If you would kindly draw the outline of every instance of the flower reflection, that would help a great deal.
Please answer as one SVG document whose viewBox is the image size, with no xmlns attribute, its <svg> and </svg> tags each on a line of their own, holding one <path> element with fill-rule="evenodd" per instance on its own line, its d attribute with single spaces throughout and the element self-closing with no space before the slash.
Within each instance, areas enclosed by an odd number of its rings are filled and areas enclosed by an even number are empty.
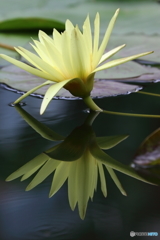
<svg viewBox="0 0 160 240">
<path fill-rule="evenodd" d="M 70 206 L 73 211 L 78 204 L 79 216 L 84 219 L 89 199 L 93 199 L 94 193 L 97 188 L 98 177 L 100 180 L 102 193 L 106 198 L 107 194 L 107 189 L 104 169 L 107 169 L 111 177 L 123 195 L 127 195 L 116 175 L 113 169 L 115 169 L 128 175 L 143 181 L 144 179 L 138 176 L 133 169 L 118 162 L 112 158 L 103 151 L 101 149 L 105 150 L 113 147 L 128 137 L 127 135 L 100 137 L 96 137 L 94 132 L 91 126 L 98 113 L 92 112 L 88 116 L 83 125 L 74 129 L 69 136 L 65 138 L 65 140 L 43 153 L 42 153 L 26 164 L 10 175 L 7 179 L 7 182 L 22 176 L 21 181 L 22 181 L 28 178 L 36 172 L 37 173 L 26 189 L 27 191 L 32 189 L 38 185 L 52 173 L 54 172 L 53 179 L 49 195 L 51 197 L 59 190 L 66 180 L 68 181 L 68 197 Z M 42 124 L 38 130 L 41 135 L 44 135 L 45 129 Z M 29 114 L 26 113 L 28 123 L 34 127 L 32 123 L 34 119 L 31 117 L 29 122 Z M 25 111 L 20 108 L 18 110 L 25 120 Z"/>
</svg>

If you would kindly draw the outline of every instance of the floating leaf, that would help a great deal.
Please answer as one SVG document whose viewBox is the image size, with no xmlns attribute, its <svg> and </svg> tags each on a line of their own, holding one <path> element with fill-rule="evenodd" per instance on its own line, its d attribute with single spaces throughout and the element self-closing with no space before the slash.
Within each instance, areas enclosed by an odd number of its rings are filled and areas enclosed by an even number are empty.
<svg viewBox="0 0 160 240">
<path fill-rule="evenodd" d="M 84 20 L 85 16 L 89 13 L 92 20 L 96 12 L 99 11 L 101 16 L 102 27 L 101 32 L 105 33 L 106 27 L 106 22 L 108 22 L 112 15 L 115 10 L 115 1 L 101 1 L 75 0 L 68 0 L 64 1 L 50 0 L 46 1 L 42 0 L 26 1 L 14 0 L 14 5 L 12 0 L 5 0 L 2 5 L 0 11 L 0 20 L 1 18 L 0 26 L 4 31 L 4 27 L 9 30 L 9 28 L 13 29 L 20 28 L 21 22 L 16 20 L 21 18 L 24 21 L 28 19 L 28 23 L 24 27 L 25 30 L 28 27 L 29 30 L 33 25 L 36 29 L 38 27 L 43 28 L 45 19 L 54 20 L 56 25 L 61 23 L 61 26 L 68 17 L 74 24 L 78 24 L 81 26 Z M 159 21 L 159 6 L 157 2 L 147 0 L 145 1 L 118 1 L 118 6 L 121 10 L 121 13 L 118 19 L 114 32 L 118 34 L 122 35 L 130 33 L 141 33 L 153 35 L 154 34 L 160 34 Z M 34 22 L 29 21 L 29 18 L 35 18 Z M 11 11 L 9 11 L 8 6 L 12 6 Z M 41 19 L 41 24 L 37 19 Z M 50 23 L 47 24 L 50 26 Z"/>
<path fill-rule="evenodd" d="M 18 92 L 19 92 L 23 93 L 43 83 L 44 83 L 45 80 L 41 78 L 34 76 L 15 66 L 11 65 L 1 69 L 0 74 L 0 82 L 6 84 L 12 88 L 16 90 L 17 88 Z M 100 80 L 96 80 L 94 86 L 93 90 L 91 94 L 92 98 L 98 97 L 117 96 L 115 95 L 127 94 L 131 92 L 135 92 L 141 89 L 140 88 L 140 87 L 135 85 L 131 85 L 112 81 Z M 56 97 L 69 98 L 77 98 L 72 95 L 66 90 L 65 89 L 61 89 L 56 95 Z M 41 88 L 36 91 L 37 95 L 42 94 L 40 95 L 44 95 L 49 86 L 44 86 L 46 87 Z"/>
<path fill-rule="evenodd" d="M 120 45 L 125 43 L 126 45 L 126 47 L 124 48 L 116 54 L 116 59 L 117 57 L 119 58 L 126 57 L 128 56 L 136 53 L 149 51 L 153 50 L 155 52 L 151 54 L 143 57 L 141 58 L 143 59 L 160 63 L 160 36 L 158 35 L 146 36 L 148 35 L 136 34 L 136 35 L 132 33 L 133 34 L 128 35 L 118 36 L 113 35 L 111 38 L 111 40 L 108 46 L 108 50 L 112 49 Z"/>
<path fill-rule="evenodd" d="M 158 129 L 148 136 L 143 142 L 139 148 L 135 156 L 134 161 L 135 164 L 142 167 L 150 167 L 155 165 L 159 165 L 160 167 L 160 128 L 158 128 Z"/>
<path fill-rule="evenodd" d="M 0 53 L 3 54 L 10 55 L 8 56 L 13 57 L 17 59 L 19 59 L 20 58 L 18 53 L 16 51 L 12 51 L 8 49 L 4 48 L 1 47 L 1 43 L 2 44 L 8 45 L 13 47 L 16 46 L 28 46 L 28 42 L 31 37 L 31 35 L 29 34 L 6 34 L 0 33 Z M 9 64 L 6 61 L 1 58 L 0 59 L 0 66 L 5 66 Z M 35 38 L 37 38 L 37 35 L 36 37 L 34 33 L 33 36 Z"/>
</svg>

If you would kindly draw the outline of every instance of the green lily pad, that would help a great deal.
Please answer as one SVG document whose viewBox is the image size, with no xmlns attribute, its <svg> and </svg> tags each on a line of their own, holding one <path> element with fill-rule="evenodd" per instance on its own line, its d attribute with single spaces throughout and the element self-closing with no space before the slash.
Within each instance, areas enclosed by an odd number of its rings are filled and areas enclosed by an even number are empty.
<svg viewBox="0 0 160 240">
<path fill-rule="evenodd" d="M 160 167 L 160 128 L 158 128 L 158 129 L 148 136 L 143 142 L 139 148 L 134 159 L 134 163 L 139 166 L 144 167 L 150 167 L 155 165 L 159 165 Z"/>
<path fill-rule="evenodd" d="M 160 128 L 159 128 L 151 134 L 143 141 L 136 154 L 133 161 L 132 167 L 134 167 L 138 174 L 147 180 L 159 185 L 160 185 Z"/>
<path fill-rule="evenodd" d="M 8 45 L 12 47 L 17 46 L 28 46 L 28 42 L 30 38 L 31 40 L 31 35 L 29 34 L 6 34 L 0 33 L 0 52 L 1 54 L 5 54 L 17 59 L 21 59 L 20 58 L 19 54 L 15 51 L 12 51 L 8 49 L 4 48 L 1 47 L 1 43 L 2 44 Z M 4 60 L 1 57 L 0 60 L 0 66 L 4 66 L 9 64 Z M 34 33 L 33 37 L 37 38 Z"/>
<path fill-rule="evenodd" d="M 25 18 L 19 18 L 11 19 L 4 21 L 3 20 L 0 24 L 0 30 L 4 32 L 10 31 L 21 30 L 25 31 L 26 30 L 38 30 L 40 29 L 51 30 L 54 28 L 55 28 L 59 30 L 64 30 L 65 27 L 63 22 L 58 21 L 53 19 L 48 19 L 37 17 L 27 17 Z"/>
<path fill-rule="evenodd" d="M 154 53 L 148 55 L 141 58 L 139 59 L 143 59 L 160 63 L 160 36 L 158 35 L 154 35 L 150 36 L 139 34 L 129 34 L 131 35 L 119 36 L 120 35 L 116 36 L 114 35 L 112 36 L 108 45 L 108 49 L 106 50 L 110 50 L 118 46 L 119 45 L 126 44 L 126 47 L 124 48 L 116 54 L 114 58 L 119 58 L 126 57 L 130 55 L 135 54 L 142 52 L 154 51 Z"/>
<path fill-rule="evenodd" d="M 105 31 L 106 27 L 116 8 L 120 8 L 121 10 L 117 23 L 115 27 L 114 32 L 121 35 L 131 33 L 140 33 L 153 35 L 154 34 L 160 34 L 159 21 L 159 6 L 157 2 L 146 0 L 145 2 L 140 0 L 138 1 L 118 1 L 117 3 L 114 1 L 99 1 L 77 0 L 68 0 L 64 1 L 50 0 L 46 1 L 42 0 L 26 1 L 14 0 L 14 5 L 12 0 L 5 0 L 2 5 L 0 11 L 0 30 L 2 28 L 4 31 L 4 26 L 6 26 L 6 30 L 10 28 L 13 29 L 13 24 L 15 30 L 20 28 L 20 24 L 25 30 L 26 28 L 30 29 L 33 25 L 37 30 L 37 27 L 43 27 L 44 23 L 41 26 L 38 19 L 45 19 L 54 20 L 57 28 L 57 24 L 62 25 L 68 17 L 74 24 L 79 24 L 81 27 L 85 17 L 89 13 L 92 21 L 94 17 L 96 12 L 100 12 L 101 18 L 101 33 Z M 23 27 L 19 21 L 15 20 L 19 18 L 24 19 L 23 20 L 31 18 L 37 18 L 34 23 L 28 20 L 28 24 Z M 49 22 L 48 24 L 49 28 L 50 26 Z M 55 27 L 54 25 L 51 27 Z"/>
<path fill-rule="evenodd" d="M 17 92 L 21 93 L 26 92 L 31 89 L 43 83 L 44 79 L 34 76 L 17 67 L 13 65 L 8 65 L 10 66 L 3 67 L 0 72 L 0 82 L 6 84 Z M 90 95 L 94 98 L 99 97 L 99 98 L 104 97 L 113 96 L 135 92 L 141 89 L 139 86 L 126 84 L 113 81 L 109 81 L 97 79 L 95 82 L 93 90 Z M 77 98 L 70 94 L 70 92 L 64 89 L 62 89 L 57 93 L 56 97 L 69 98 L 67 99 L 73 98 Z M 36 91 L 36 94 L 31 94 L 34 95 L 44 95 L 46 91 L 49 88 L 46 86 L 42 88 L 41 88 Z"/>
</svg>

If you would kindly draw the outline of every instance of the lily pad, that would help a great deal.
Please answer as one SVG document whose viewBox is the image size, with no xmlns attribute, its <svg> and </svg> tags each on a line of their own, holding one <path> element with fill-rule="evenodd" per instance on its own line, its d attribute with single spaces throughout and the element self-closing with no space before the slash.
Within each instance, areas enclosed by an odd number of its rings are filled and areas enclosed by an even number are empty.
<svg viewBox="0 0 160 240">
<path fill-rule="evenodd" d="M 116 58 L 120 58 L 130 56 L 128 55 L 136 54 L 141 52 L 154 51 L 154 53 L 148 55 L 141 58 L 143 59 L 160 63 L 160 37 L 159 35 L 155 35 L 149 36 L 140 34 L 134 35 L 136 34 L 129 34 L 131 35 L 119 36 L 120 35 L 117 36 L 113 35 L 110 40 L 107 51 L 108 50 L 110 50 L 119 45 L 126 44 L 126 47 L 124 48 L 115 55 Z"/>
<path fill-rule="evenodd" d="M 0 72 L 0 83 L 4 83 L 8 86 L 14 91 L 19 93 L 23 93 L 43 83 L 44 79 L 34 76 L 27 72 L 13 65 L 8 65 L 10 66 L 3 67 Z M 123 94 L 127 94 L 132 92 L 136 92 L 142 88 L 136 85 L 131 85 L 117 82 L 113 81 L 109 81 L 98 79 L 96 79 L 93 90 L 91 94 L 92 98 L 97 98 L 120 95 Z M 64 89 L 62 89 L 57 93 L 56 97 L 72 99 L 74 98 L 77 99 L 79 98 L 75 97 L 69 93 L 70 92 Z M 46 85 L 45 87 L 41 88 L 36 91 L 36 94 L 31 94 L 36 96 L 40 95 L 40 96 L 45 94 L 45 93 L 48 88 Z"/>
<path fill-rule="evenodd" d="M 17 59 L 21 59 L 20 58 L 19 54 L 15 51 L 12 51 L 8 49 L 4 48 L 1 47 L 1 43 L 2 44 L 8 45 L 12 47 L 17 46 L 28 46 L 28 42 L 30 38 L 31 40 L 31 35 L 29 34 L 8 34 L 0 33 L 0 52 L 1 54 L 5 54 Z M 4 66 L 9 64 L 4 60 L 1 57 L 0 60 L 0 66 Z M 37 35 L 33 34 L 32 37 L 37 38 Z"/>
<path fill-rule="evenodd" d="M 159 128 L 150 135 L 146 138 L 139 148 L 134 159 L 134 163 L 139 166 L 144 167 L 150 167 L 155 165 L 159 165 L 160 167 L 160 128 Z"/>
<path fill-rule="evenodd" d="M 9 29 L 9 25 L 12 27 L 15 22 L 15 19 L 21 18 L 22 19 L 37 18 L 50 19 L 54 20 L 56 24 L 63 24 L 68 17 L 75 24 L 79 24 L 81 27 L 84 19 L 88 13 L 90 14 L 92 21 L 94 17 L 96 12 L 99 11 L 101 15 L 101 32 L 105 32 L 106 26 L 117 7 L 121 8 L 121 12 L 118 18 L 118 21 L 115 27 L 114 32 L 121 35 L 124 34 L 133 33 L 156 34 L 160 34 L 159 21 L 159 6 L 157 2 L 151 1 L 128 1 L 126 2 L 122 1 L 118 1 L 118 4 L 114 1 L 99 1 L 77 0 L 68 0 L 64 1 L 50 0 L 46 1 L 42 0 L 26 1 L 14 0 L 14 5 L 12 0 L 5 0 L 2 5 L 0 11 L 0 28 L 6 24 L 6 29 Z M 14 27 L 15 31 L 21 23 L 17 21 Z M 31 20 L 24 28 L 28 27 L 29 30 L 32 25 Z M 38 21 L 34 21 L 34 27 L 39 27 Z M 7 23 L 8 19 L 10 22 Z"/>
</svg>

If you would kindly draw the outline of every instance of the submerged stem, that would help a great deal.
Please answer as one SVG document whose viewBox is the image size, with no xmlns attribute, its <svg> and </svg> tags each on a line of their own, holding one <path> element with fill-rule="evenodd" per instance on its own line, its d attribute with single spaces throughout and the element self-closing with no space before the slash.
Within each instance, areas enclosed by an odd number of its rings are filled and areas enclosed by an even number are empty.
<svg viewBox="0 0 160 240">
<path fill-rule="evenodd" d="M 135 117 L 139 117 L 154 118 L 160 118 L 160 115 L 156 115 L 142 114 L 135 114 L 129 113 L 115 112 L 111 111 L 103 110 L 104 113 L 116 115 L 127 116 Z"/>
<path fill-rule="evenodd" d="M 160 94 L 158 94 L 147 92 L 140 91 L 136 92 L 139 93 L 152 96 L 159 97 L 160 97 Z"/>
<path fill-rule="evenodd" d="M 85 103 L 91 110 L 96 111 L 102 112 L 103 110 L 97 106 L 90 96 L 84 98 L 83 99 Z"/>
</svg>

